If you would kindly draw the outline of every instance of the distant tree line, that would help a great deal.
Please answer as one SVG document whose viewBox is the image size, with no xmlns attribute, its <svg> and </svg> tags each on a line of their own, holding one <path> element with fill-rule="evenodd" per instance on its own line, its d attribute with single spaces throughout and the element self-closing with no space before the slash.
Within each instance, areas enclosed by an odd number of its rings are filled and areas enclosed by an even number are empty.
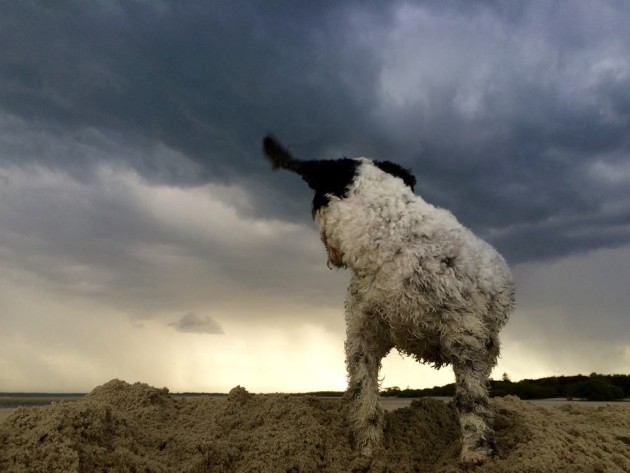
<svg viewBox="0 0 630 473">
<path fill-rule="evenodd" d="M 604 375 L 593 373 L 589 376 L 582 375 L 549 377 L 537 379 L 526 379 L 516 382 L 511 382 L 508 375 L 504 374 L 502 380 L 490 380 L 490 397 L 497 397 L 515 395 L 522 399 L 564 398 L 571 399 L 585 399 L 591 401 L 612 401 L 630 397 L 630 375 Z M 451 383 L 444 386 L 422 389 L 401 389 L 395 386 L 386 388 L 381 391 L 381 395 L 408 398 L 446 396 L 453 396 L 455 392 L 455 384 Z"/>
</svg>

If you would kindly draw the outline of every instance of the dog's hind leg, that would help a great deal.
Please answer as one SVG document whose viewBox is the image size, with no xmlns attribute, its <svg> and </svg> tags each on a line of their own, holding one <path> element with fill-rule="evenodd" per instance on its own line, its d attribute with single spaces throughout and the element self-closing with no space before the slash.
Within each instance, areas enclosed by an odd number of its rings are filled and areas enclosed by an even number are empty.
<svg viewBox="0 0 630 473">
<path fill-rule="evenodd" d="M 345 344 L 346 360 L 348 379 L 348 389 L 346 396 L 350 400 L 349 413 L 349 419 L 357 447 L 363 456 L 371 456 L 374 449 L 381 445 L 383 434 L 384 413 L 379 401 L 379 381 L 378 377 L 382 358 L 389 352 L 393 345 L 388 336 L 389 330 L 377 316 L 362 311 L 359 304 L 354 304 L 355 301 L 348 300 L 346 306 L 347 337 Z"/>
<path fill-rule="evenodd" d="M 461 464 L 474 465 L 482 464 L 497 453 L 492 426 L 492 416 L 489 408 L 488 391 L 488 378 L 496 359 L 494 355 L 486 352 L 485 356 L 476 357 L 474 361 L 469 360 L 453 362 L 453 366 L 456 378 L 456 386 L 455 403 L 458 410 L 462 444 L 460 458 Z"/>
</svg>

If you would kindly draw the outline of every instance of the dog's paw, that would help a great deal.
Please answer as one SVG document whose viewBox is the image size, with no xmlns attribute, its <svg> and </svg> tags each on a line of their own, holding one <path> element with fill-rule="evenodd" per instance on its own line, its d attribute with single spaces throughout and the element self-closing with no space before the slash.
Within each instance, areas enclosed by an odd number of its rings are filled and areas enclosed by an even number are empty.
<svg viewBox="0 0 630 473">
<path fill-rule="evenodd" d="M 467 451 L 460 454 L 459 462 L 462 467 L 466 469 L 472 467 L 480 466 L 487 462 L 491 458 L 488 454 L 484 452 L 474 451 Z"/>
<path fill-rule="evenodd" d="M 460 454 L 459 462 L 461 467 L 466 469 L 472 467 L 483 465 L 495 456 L 495 449 L 490 445 L 484 445 L 486 446 L 473 449 L 471 448 L 463 448 Z"/>
<path fill-rule="evenodd" d="M 374 446 L 370 443 L 364 444 L 366 445 L 361 446 L 359 452 L 362 457 L 371 458 L 373 457 L 374 453 Z"/>
</svg>

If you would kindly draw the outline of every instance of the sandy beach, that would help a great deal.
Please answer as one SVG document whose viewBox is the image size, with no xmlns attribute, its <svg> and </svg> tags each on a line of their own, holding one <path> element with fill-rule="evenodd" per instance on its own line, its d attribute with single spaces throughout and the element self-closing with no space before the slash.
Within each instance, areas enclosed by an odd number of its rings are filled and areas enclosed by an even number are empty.
<svg viewBox="0 0 630 473">
<path fill-rule="evenodd" d="M 73 402 L 58 402 L 46 407 L 19 408 L 0 422 L 0 472 L 132 472 L 398 472 L 458 472 L 458 424 L 453 404 L 440 399 L 388 399 L 383 402 L 387 409 L 384 447 L 371 461 L 357 456 L 352 448 L 343 401 L 281 394 L 250 394 L 243 388 L 234 388 L 227 397 L 184 397 L 169 395 L 167 389 L 112 380 Z M 480 472 L 582 472 L 630 472 L 630 403 L 619 403 L 598 405 L 569 403 L 554 400 L 538 405 L 511 397 L 492 399 L 500 455 L 495 460 L 474 470 Z"/>
</svg>

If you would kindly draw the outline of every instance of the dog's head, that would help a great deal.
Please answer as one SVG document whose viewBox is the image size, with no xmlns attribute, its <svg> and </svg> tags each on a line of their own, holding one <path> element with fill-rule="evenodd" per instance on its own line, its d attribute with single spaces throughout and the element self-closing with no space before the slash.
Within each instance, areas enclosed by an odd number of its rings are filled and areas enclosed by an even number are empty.
<svg viewBox="0 0 630 473">
<path fill-rule="evenodd" d="M 326 224 L 324 216 L 326 208 L 333 199 L 343 199 L 348 196 L 348 192 L 360 170 L 361 166 L 368 165 L 374 165 L 384 172 L 399 178 L 413 191 L 416 181 L 415 177 L 407 170 L 396 164 L 388 161 L 374 161 L 363 158 L 355 159 L 344 158 L 335 160 L 310 160 L 306 161 L 295 159 L 287 149 L 271 135 L 267 135 L 263 140 L 263 150 L 265 155 L 271 163 L 274 170 L 279 169 L 285 169 L 297 173 L 308 185 L 315 192 L 312 204 L 312 216 L 319 228 L 321 237 L 328 254 L 328 264 L 337 267 L 345 267 L 341 250 L 327 237 Z"/>
</svg>

